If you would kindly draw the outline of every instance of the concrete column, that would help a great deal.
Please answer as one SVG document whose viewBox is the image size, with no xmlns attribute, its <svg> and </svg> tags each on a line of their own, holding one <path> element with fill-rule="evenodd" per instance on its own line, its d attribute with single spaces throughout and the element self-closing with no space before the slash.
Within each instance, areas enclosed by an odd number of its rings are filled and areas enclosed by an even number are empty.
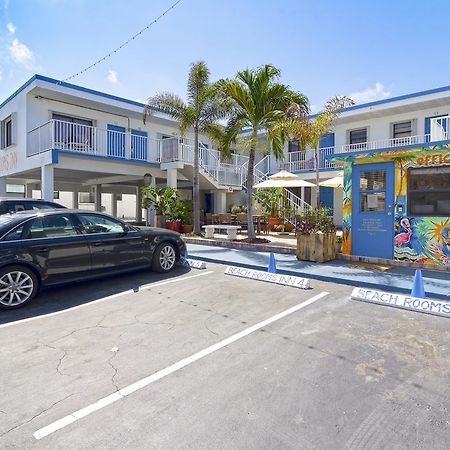
<svg viewBox="0 0 450 450">
<path fill-rule="evenodd" d="M 334 188 L 333 191 L 333 220 L 335 225 L 340 227 L 343 223 L 343 188 Z"/>
<path fill-rule="evenodd" d="M 156 217 L 154 204 L 153 206 L 152 204 L 148 210 L 148 218 L 147 218 L 149 226 L 156 227 Z M 150 186 L 155 187 L 156 187 L 156 177 L 153 176 L 151 180 Z"/>
<path fill-rule="evenodd" d="M 54 191 L 54 167 L 51 165 L 45 165 L 41 167 L 41 196 L 44 200 L 49 201 L 53 201 Z"/>
<path fill-rule="evenodd" d="M 73 191 L 72 194 L 72 208 L 74 209 L 78 209 L 79 207 L 79 192 L 77 191 Z"/>
<path fill-rule="evenodd" d="M 226 197 L 227 193 L 224 191 L 217 191 L 215 194 L 215 198 L 214 205 L 215 213 L 226 213 Z"/>
<path fill-rule="evenodd" d="M 101 211 L 101 201 L 102 193 L 101 184 L 98 184 L 94 186 L 94 197 L 95 211 Z"/>
<path fill-rule="evenodd" d="M 26 183 L 25 186 L 25 198 L 32 198 L 33 184 L 29 183 Z"/>
<path fill-rule="evenodd" d="M 6 197 L 6 177 L 0 177 L 0 196 L 4 197 L 5 195 Z"/>
<path fill-rule="evenodd" d="M 172 187 L 175 189 L 177 189 L 177 169 L 175 168 L 169 168 L 171 169 L 167 169 L 167 187 Z"/>
<path fill-rule="evenodd" d="M 136 211 L 135 215 L 136 219 L 136 222 L 141 222 L 142 220 L 142 191 L 140 186 L 136 187 Z"/>
<path fill-rule="evenodd" d="M 127 131 L 125 135 L 125 158 L 128 160 L 132 159 L 131 158 L 131 132 Z"/>
<path fill-rule="evenodd" d="M 115 217 L 117 217 L 117 208 L 118 204 L 117 195 L 116 193 L 112 193 L 111 196 L 111 215 Z"/>
</svg>

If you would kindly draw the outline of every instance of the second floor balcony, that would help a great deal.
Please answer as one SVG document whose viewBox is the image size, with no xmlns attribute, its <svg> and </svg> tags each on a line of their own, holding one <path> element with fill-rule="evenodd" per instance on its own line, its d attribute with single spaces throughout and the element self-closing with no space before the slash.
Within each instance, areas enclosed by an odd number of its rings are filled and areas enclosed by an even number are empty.
<svg viewBox="0 0 450 450">
<path fill-rule="evenodd" d="M 365 151 L 373 151 L 391 148 L 398 148 L 410 146 L 418 146 L 429 145 L 433 143 L 450 140 L 450 116 L 444 116 L 431 119 L 430 124 L 430 133 L 422 135 L 409 136 L 394 138 L 377 140 L 352 144 L 346 144 L 341 146 L 327 147 L 319 149 L 319 170 L 330 170 L 335 168 L 335 164 L 329 161 L 328 157 L 334 154 L 341 153 Z M 314 152 L 311 148 L 306 150 L 291 152 L 287 154 L 284 161 L 279 164 L 280 168 L 293 172 L 311 171 L 315 169 Z"/>
</svg>

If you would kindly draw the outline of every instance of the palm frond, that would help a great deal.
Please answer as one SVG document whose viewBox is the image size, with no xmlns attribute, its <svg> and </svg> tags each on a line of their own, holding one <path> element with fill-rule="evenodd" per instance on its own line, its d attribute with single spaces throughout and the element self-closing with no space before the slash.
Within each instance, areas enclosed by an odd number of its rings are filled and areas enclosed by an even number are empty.
<svg viewBox="0 0 450 450">
<path fill-rule="evenodd" d="M 209 69 L 204 61 L 201 61 L 191 64 L 191 66 L 188 78 L 187 89 L 188 102 L 190 103 L 190 106 L 195 107 L 199 110 L 200 98 L 205 90 L 210 85 L 209 80 Z"/>
<path fill-rule="evenodd" d="M 160 110 L 176 120 L 179 121 L 182 119 L 185 114 L 186 110 L 186 105 L 182 99 L 178 96 L 174 94 L 165 92 L 164 93 L 160 93 L 149 99 L 146 106 L 144 110 L 144 115 L 143 119 L 145 124 L 148 116 L 151 115 L 151 111 L 154 109 Z"/>
</svg>

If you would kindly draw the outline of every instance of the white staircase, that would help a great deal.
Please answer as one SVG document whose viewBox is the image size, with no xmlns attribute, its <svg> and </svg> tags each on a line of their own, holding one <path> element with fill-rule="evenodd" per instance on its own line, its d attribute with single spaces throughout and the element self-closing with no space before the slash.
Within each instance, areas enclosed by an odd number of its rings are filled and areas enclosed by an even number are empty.
<svg viewBox="0 0 450 450">
<path fill-rule="evenodd" d="M 285 187 L 283 190 L 283 196 L 280 200 L 280 210 L 285 210 L 285 215 L 284 217 L 285 221 L 291 223 L 295 225 L 297 222 L 297 217 L 302 216 L 306 210 L 312 209 L 311 205 L 287 189 Z"/>
</svg>

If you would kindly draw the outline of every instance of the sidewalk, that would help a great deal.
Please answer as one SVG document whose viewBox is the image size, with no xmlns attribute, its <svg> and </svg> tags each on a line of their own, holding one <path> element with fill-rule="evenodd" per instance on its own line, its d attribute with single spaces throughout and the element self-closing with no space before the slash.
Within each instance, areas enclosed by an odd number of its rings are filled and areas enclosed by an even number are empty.
<svg viewBox="0 0 450 450">
<path fill-rule="evenodd" d="M 299 276 L 342 284 L 410 294 L 415 270 L 410 268 L 393 267 L 386 270 L 379 270 L 355 263 L 350 263 L 338 260 L 327 263 L 316 263 L 304 261 L 298 261 L 294 255 L 284 254 L 275 254 L 277 268 L 279 273 Z M 222 264 L 240 266 L 267 271 L 269 253 L 193 244 L 187 243 L 189 258 Z M 428 271 L 422 270 L 427 297 L 441 299 L 450 301 L 450 276 L 448 272 Z"/>
</svg>

